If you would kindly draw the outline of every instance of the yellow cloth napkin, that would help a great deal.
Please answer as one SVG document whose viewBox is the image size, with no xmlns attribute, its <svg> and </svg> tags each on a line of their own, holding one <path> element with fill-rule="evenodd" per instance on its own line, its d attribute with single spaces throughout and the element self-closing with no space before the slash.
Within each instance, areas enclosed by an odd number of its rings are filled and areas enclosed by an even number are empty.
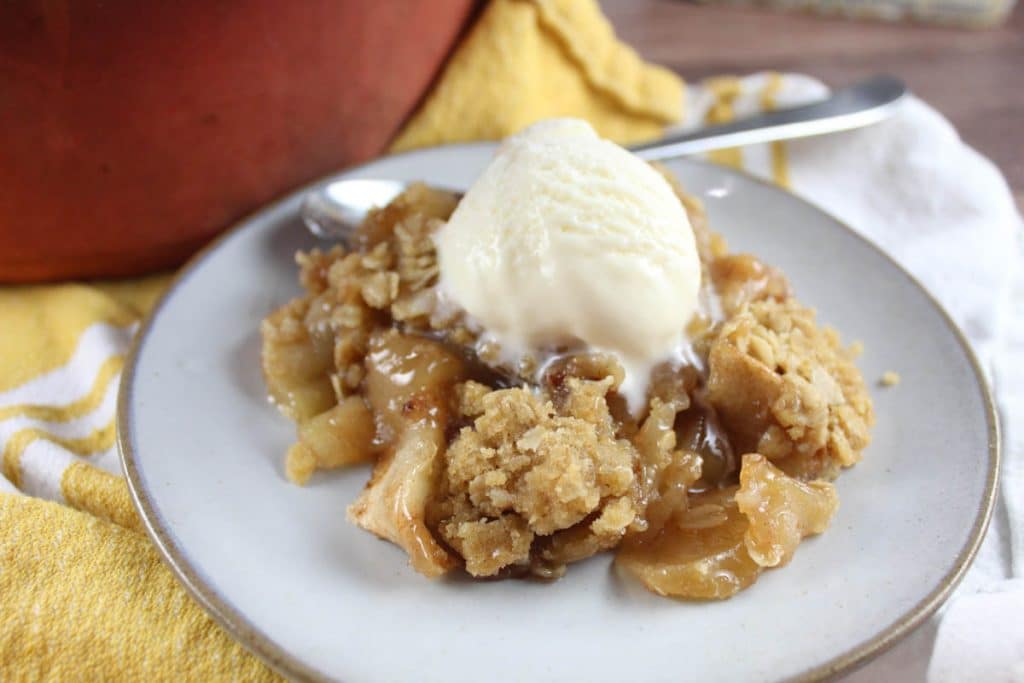
<svg viewBox="0 0 1024 683">
<path fill-rule="evenodd" d="M 644 63 L 632 49 L 617 40 L 609 23 L 593 0 L 494 1 L 486 10 L 447 65 L 439 83 L 393 145 L 393 152 L 445 143 L 500 139 L 540 119 L 555 116 L 574 116 L 588 119 L 602 136 L 626 144 L 659 136 L 667 125 L 680 121 L 683 109 L 683 84 L 670 70 Z"/>
<path fill-rule="evenodd" d="M 131 334 L 171 278 L 165 275 L 127 282 L 0 288 L 0 620 L 0 680 L 192 679 L 201 680 L 260 680 L 276 675 L 234 642 L 181 589 L 143 533 L 129 498 L 114 448 L 114 407 L 118 380 Z M 570 115 L 588 118 L 603 135 L 626 142 L 655 136 L 681 116 L 683 85 L 671 72 L 647 64 L 617 40 L 594 0 L 493 0 L 452 57 L 433 91 L 393 145 L 396 150 L 446 142 L 500 138 L 544 116 Z"/>
</svg>

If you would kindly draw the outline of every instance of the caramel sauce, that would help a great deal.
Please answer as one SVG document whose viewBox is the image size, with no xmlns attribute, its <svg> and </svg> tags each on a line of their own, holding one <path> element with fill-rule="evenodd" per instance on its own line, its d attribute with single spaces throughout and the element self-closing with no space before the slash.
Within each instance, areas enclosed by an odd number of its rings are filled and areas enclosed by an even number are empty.
<svg viewBox="0 0 1024 683">
<path fill-rule="evenodd" d="M 677 417 L 675 428 L 677 436 L 677 446 L 693 451 L 700 455 L 702 463 L 700 478 L 690 489 L 695 493 L 714 489 L 735 482 L 739 464 L 729 440 L 721 425 L 715 410 L 706 402 L 702 390 L 694 393 L 692 407 Z"/>
</svg>

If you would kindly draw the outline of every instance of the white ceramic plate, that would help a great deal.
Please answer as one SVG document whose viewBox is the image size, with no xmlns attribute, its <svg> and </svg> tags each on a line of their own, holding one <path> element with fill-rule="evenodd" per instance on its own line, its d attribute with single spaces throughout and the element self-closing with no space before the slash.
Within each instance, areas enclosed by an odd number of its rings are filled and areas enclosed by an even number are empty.
<svg viewBox="0 0 1024 683">
<path fill-rule="evenodd" d="M 819 309 L 821 319 L 867 346 L 860 366 L 871 384 L 890 368 L 904 379 L 895 389 L 873 389 L 878 421 L 863 463 L 839 477 L 841 506 L 829 532 L 802 544 L 790 566 L 766 573 L 752 588 L 723 603 L 683 603 L 655 596 L 613 572 L 609 554 L 572 566 L 564 579 L 551 584 L 516 581 L 427 580 L 410 569 L 402 551 L 345 522 L 344 510 L 368 479 L 364 468 L 318 476 L 304 489 L 291 484 L 282 475 L 282 456 L 295 431 L 266 401 L 258 363 L 259 319 L 298 292 L 293 252 L 312 243 L 297 218 L 298 193 L 250 218 L 190 264 L 143 328 L 122 386 L 118 439 L 132 494 L 155 542 L 186 587 L 237 639 L 282 672 L 298 678 L 356 681 L 582 680 L 599 681 L 820 679 L 855 666 L 895 642 L 935 609 L 962 576 L 984 533 L 993 498 L 998 456 L 994 413 L 978 369 L 962 338 L 928 294 L 882 253 L 820 210 L 766 184 L 718 167 L 682 160 L 670 165 L 688 189 L 705 199 L 712 224 L 737 251 L 750 251 L 785 269 L 800 299 Z M 480 172 L 494 149 L 487 144 L 422 151 L 375 161 L 345 175 L 425 180 L 438 186 L 465 187 Z"/>
</svg>

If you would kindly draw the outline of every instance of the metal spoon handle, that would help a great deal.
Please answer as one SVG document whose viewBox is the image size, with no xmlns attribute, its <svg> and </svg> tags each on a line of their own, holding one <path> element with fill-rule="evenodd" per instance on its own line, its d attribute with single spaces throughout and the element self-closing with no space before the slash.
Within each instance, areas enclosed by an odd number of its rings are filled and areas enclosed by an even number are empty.
<svg viewBox="0 0 1024 683">
<path fill-rule="evenodd" d="M 827 99 L 810 105 L 754 116 L 729 124 L 702 129 L 693 133 L 671 137 L 631 148 L 634 153 L 646 160 L 661 160 L 718 149 L 821 134 L 864 126 L 886 118 L 907 91 L 902 81 L 888 76 L 875 76 L 845 89 L 837 91 Z M 389 180 L 350 179 L 337 181 L 314 189 L 306 195 L 301 209 L 303 220 L 311 232 L 319 237 L 346 241 L 372 207 L 385 205 L 407 186 L 406 182 Z"/>
<path fill-rule="evenodd" d="M 636 154 L 647 161 L 662 160 L 719 149 L 823 134 L 856 128 L 880 121 L 888 116 L 893 108 L 908 92 L 900 79 L 880 74 L 838 91 L 825 100 L 808 105 L 752 116 L 733 123 L 704 128 L 692 133 L 669 137 L 629 148 Z"/>
</svg>

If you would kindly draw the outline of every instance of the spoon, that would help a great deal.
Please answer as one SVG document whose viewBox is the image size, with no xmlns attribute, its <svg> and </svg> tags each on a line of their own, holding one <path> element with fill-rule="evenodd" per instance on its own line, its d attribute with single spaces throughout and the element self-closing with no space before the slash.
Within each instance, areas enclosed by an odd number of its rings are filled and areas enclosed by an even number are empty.
<svg viewBox="0 0 1024 683">
<path fill-rule="evenodd" d="M 826 99 L 807 105 L 760 114 L 731 123 L 703 128 L 690 133 L 675 135 L 628 148 L 641 158 L 650 161 L 663 160 L 725 148 L 819 135 L 862 127 L 881 121 L 889 117 L 908 92 L 903 82 L 893 76 L 877 75 L 833 93 Z M 362 221 L 369 209 L 387 204 L 409 186 L 407 181 L 375 179 L 349 179 L 332 182 L 311 191 L 304 198 L 301 212 L 304 223 L 311 232 L 318 237 L 345 241 Z"/>
</svg>

